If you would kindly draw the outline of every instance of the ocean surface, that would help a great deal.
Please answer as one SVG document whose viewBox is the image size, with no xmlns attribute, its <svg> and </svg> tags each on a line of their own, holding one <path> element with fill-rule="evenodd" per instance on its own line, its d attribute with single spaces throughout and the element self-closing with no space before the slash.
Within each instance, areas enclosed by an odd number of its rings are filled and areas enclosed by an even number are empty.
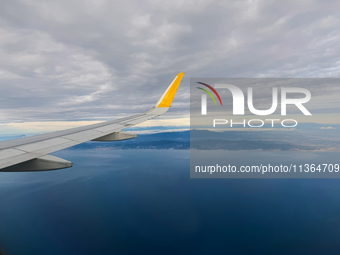
<svg viewBox="0 0 340 255">
<path fill-rule="evenodd" d="M 39 254 L 181 254 L 340 254 L 340 179 L 190 179 L 190 150 L 157 149 L 113 149 L 104 148 L 70 149 L 52 154 L 76 163 L 72 168 L 55 171 L 22 173 L 0 173 L 0 247 L 6 255 Z M 247 161 L 240 152 L 239 160 Z"/>
</svg>

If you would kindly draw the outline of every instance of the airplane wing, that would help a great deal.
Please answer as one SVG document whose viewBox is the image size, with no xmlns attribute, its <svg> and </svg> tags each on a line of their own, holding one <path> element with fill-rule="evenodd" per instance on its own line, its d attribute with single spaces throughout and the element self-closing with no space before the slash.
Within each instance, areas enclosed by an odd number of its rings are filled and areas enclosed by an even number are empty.
<svg viewBox="0 0 340 255">
<path fill-rule="evenodd" d="M 36 171 L 42 171 L 59 169 L 71 167 L 72 163 L 68 161 L 48 154 L 88 141 L 115 141 L 129 139 L 137 137 L 137 135 L 125 132 L 120 132 L 125 128 L 130 127 L 151 119 L 155 118 L 165 113 L 170 107 L 182 79 L 184 73 L 179 73 L 172 82 L 154 107 L 145 113 L 119 119 L 96 124 L 79 127 L 45 134 L 8 141 L 0 142 L 0 171 L 7 172 Z"/>
</svg>

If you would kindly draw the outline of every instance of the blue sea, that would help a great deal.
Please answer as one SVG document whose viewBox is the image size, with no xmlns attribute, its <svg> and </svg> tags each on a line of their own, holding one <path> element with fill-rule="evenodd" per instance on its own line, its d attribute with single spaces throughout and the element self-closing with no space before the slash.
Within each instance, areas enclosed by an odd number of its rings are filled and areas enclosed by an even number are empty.
<svg viewBox="0 0 340 255">
<path fill-rule="evenodd" d="M 190 179 L 189 131 L 146 135 L 131 140 L 109 143 L 90 142 L 52 154 L 74 162 L 73 168 L 53 171 L 13 173 L 0 172 L 0 254 L 12 255 L 99 254 L 247 254 L 340 254 L 340 179 Z M 224 151 L 233 162 L 248 165 L 271 158 L 273 164 L 290 164 L 293 159 L 301 161 L 328 157 L 327 161 L 337 162 L 338 153 L 312 150 L 298 154 L 290 149 L 300 145 L 294 144 L 294 139 L 283 138 L 293 143 L 268 142 L 269 133 L 259 133 L 251 134 L 244 132 L 224 135 L 225 142 L 221 145 L 237 144 L 234 151 Z M 251 141 L 254 148 L 261 148 L 265 151 L 243 151 L 249 143 L 243 141 Z M 333 146 L 331 142 L 318 143 L 317 146 Z M 268 144 L 272 147 L 283 151 L 267 150 Z M 316 147 L 310 142 L 307 149 Z M 222 146 L 211 141 L 211 146 Z M 244 143 L 234 143 L 241 138 Z M 212 155 L 220 151 L 211 150 Z M 212 139 L 217 134 L 211 133 Z"/>
<path fill-rule="evenodd" d="M 176 254 L 340 254 L 340 179 L 190 179 L 189 166 L 189 150 L 114 150 L 98 149 L 66 150 L 53 154 L 76 163 L 72 168 L 55 171 L 22 173 L 0 173 L 0 243 L 4 253 L 9 255 L 32 254 Z"/>
</svg>

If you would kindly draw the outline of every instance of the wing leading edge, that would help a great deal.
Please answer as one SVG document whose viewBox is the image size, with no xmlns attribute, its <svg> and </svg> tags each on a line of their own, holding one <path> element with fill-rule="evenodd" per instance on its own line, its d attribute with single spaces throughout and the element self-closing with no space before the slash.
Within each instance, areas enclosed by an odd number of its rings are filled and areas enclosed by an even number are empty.
<svg viewBox="0 0 340 255">
<path fill-rule="evenodd" d="M 182 79 L 184 73 L 179 73 L 172 82 L 153 108 L 143 114 L 138 114 L 133 116 L 96 124 L 60 131 L 24 138 L 2 142 L 0 142 L 0 171 L 6 172 L 23 171 L 42 171 L 59 169 L 71 167 L 72 163 L 68 161 L 48 154 L 91 140 L 98 141 L 115 141 L 135 138 L 136 135 L 120 131 L 125 128 L 136 125 L 164 114 L 170 107 Z"/>
</svg>

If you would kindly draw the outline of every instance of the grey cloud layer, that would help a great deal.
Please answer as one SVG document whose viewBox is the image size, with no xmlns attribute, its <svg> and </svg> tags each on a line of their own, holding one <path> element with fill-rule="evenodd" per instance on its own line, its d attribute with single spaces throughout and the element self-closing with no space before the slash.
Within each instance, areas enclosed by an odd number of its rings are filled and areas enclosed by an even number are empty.
<svg viewBox="0 0 340 255">
<path fill-rule="evenodd" d="M 102 0 L 90 1 L 60 0 L 56 1 L 28 0 L 1 1 L 0 18 L 0 122 L 39 120 L 49 120 L 102 119 L 144 111 L 153 105 L 177 73 L 185 70 L 186 74 L 174 105 L 173 116 L 188 115 L 189 95 L 189 77 L 339 77 L 340 71 L 339 37 L 340 33 L 339 11 L 340 3 L 336 1 L 153 1 L 108 1 Z"/>
</svg>

